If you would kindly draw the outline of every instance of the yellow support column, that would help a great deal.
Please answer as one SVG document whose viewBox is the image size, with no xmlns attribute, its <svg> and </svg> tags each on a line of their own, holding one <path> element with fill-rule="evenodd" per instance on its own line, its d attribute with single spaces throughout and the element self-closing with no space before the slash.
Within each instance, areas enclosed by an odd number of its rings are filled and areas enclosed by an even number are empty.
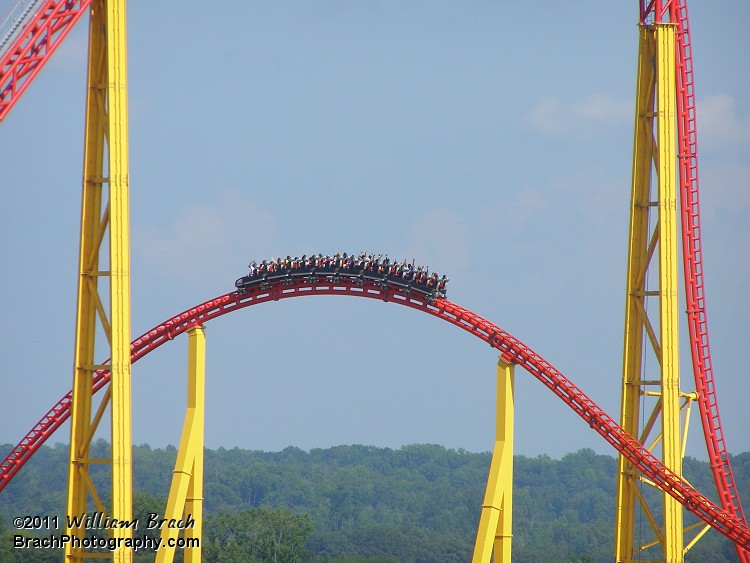
<svg viewBox="0 0 750 563">
<path fill-rule="evenodd" d="M 79 255 L 79 275 L 71 424 L 70 458 L 66 515 L 75 519 L 86 515 L 89 496 L 94 504 L 94 510 L 120 521 L 132 521 L 132 472 L 130 331 L 129 226 L 129 201 L 125 5 L 124 0 L 94 0 L 91 5 L 89 43 L 82 207 Z M 90 459 L 90 443 L 111 399 L 111 438 L 112 456 L 108 459 Z M 106 508 L 88 476 L 90 463 L 106 463 L 112 466 L 111 509 Z M 96 369 L 110 369 L 111 384 L 100 407 L 92 419 L 91 397 L 93 376 Z M 93 554 L 85 553 L 79 542 L 87 533 L 83 526 L 71 526 L 66 532 L 77 540 L 66 545 L 66 561 L 82 561 Z M 113 560 L 123 563 L 132 562 L 132 550 L 121 541 L 112 554 Z M 132 537 L 132 529 L 125 527 L 114 529 L 112 537 L 122 540 Z M 93 365 L 95 355 L 111 358 L 108 366 Z M 107 340 L 104 346 L 96 347 L 96 333 L 100 331 Z M 100 292 L 99 280 L 109 278 L 109 292 Z M 109 269 L 100 267 L 109 258 Z"/>
<path fill-rule="evenodd" d="M 482 508 L 472 562 L 477 563 L 488 563 L 491 559 L 494 551 L 494 561 L 507 563 L 511 561 L 513 469 L 514 401 L 514 366 L 499 357 L 497 371 L 497 396 L 496 435 L 484 502 Z"/>
<path fill-rule="evenodd" d="M 658 169 L 659 211 L 658 215 L 659 243 L 659 275 L 661 366 L 662 462 L 677 475 L 682 476 L 682 434 L 680 426 L 679 334 L 678 272 L 678 214 L 679 210 L 677 177 L 676 92 L 675 29 L 673 25 L 657 26 L 658 62 L 657 99 Z M 664 555 L 667 562 L 683 562 L 683 509 L 681 504 L 665 492 L 662 496 L 664 516 Z"/>
<path fill-rule="evenodd" d="M 626 290 L 625 337 L 623 360 L 623 383 L 621 401 L 621 426 L 633 436 L 639 436 L 640 392 L 644 324 L 640 314 L 643 309 L 645 276 L 650 256 L 649 229 L 651 167 L 654 148 L 653 133 L 654 82 L 655 71 L 653 64 L 654 43 L 652 30 L 644 26 L 640 28 L 633 163 L 627 284 Z M 636 469 L 624 458 L 620 456 L 619 461 L 615 539 L 616 561 L 629 561 L 633 556 L 634 524 L 637 498 L 636 491 L 638 486 Z"/>
<path fill-rule="evenodd" d="M 172 563 L 175 553 L 175 541 L 178 537 L 180 529 L 184 529 L 184 540 L 193 542 L 185 545 L 184 558 L 185 563 L 201 563 L 201 554 L 203 470 L 204 431 L 205 349 L 205 336 L 203 327 L 197 325 L 188 332 L 188 398 L 185 419 L 171 486 L 164 518 L 178 523 L 179 527 L 162 527 L 161 539 L 163 548 L 157 552 L 156 563 Z"/>
<path fill-rule="evenodd" d="M 680 411 L 678 319 L 678 222 L 676 133 L 675 50 L 674 26 L 670 24 L 654 24 L 649 26 L 641 26 L 638 71 L 629 247 L 621 413 L 621 426 L 648 448 L 661 453 L 658 458 L 677 475 L 681 475 L 683 450 Z M 618 562 L 643 560 L 642 551 L 661 544 L 663 560 L 670 562 L 683 562 L 683 515 L 681 505 L 668 494 L 660 492 L 663 516 L 661 524 L 640 490 L 645 484 L 635 467 L 621 456 L 619 462 L 615 540 L 615 557 Z M 638 509 L 653 533 L 653 540 L 636 538 L 636 516 Z M 644 363 L 648 343 L 652 352 L 653 364 Z M 658 301 L 656 308 L 647 306 L 647 298 Z M 652 179 L 656 175 L 656 193 L 652 195 Z M 647 399 L 652 402 L 647 411 L 641 402 Z M 644 368 L 658 372 L 651 376 L 644 374 Z M 652 323 L 649 311 L 659 320 Z M 659 284 L 654 288 L 648 288 L 649 282 Z"/>
<path fill-rule="evenodd" d="M 106 56 L 101 33 L 95 33 L 105 25 L 103 10 L 92 9 L 90 20 L 88 81 L 80 240 L 76 335 L 71 413 L 71 428 L 67 507 L 66 513 L 68 517 L 76 517 L 86 512 L 87 496 L 86 478 L 88 474 L 89 446 L 93 430 L 91 426 L 91 404 L 95 334 L 97 326 L 97 314 L 104 319 L 103 307 L 98 294 L 99 266 L 99 249 L 108 222 L 101 219 L 105 125 L 99 114 L 104 106 L 106 95 L 98 85 L 106 82 Z M 83 549 L 67 543 L 65 552 L 67 561 L 83 561 Z M 81 540 L 86 532 L 82 527 L 69 527 L 66 534 Z"/>
<path fill-rule="evenodd" d="M 108 101 L 109 133 L 110 239 L 110 290 L 111 322 L 111 358 L 112 484 L 112 516 L 121 521 L 132 521 L 132 448 L 130 335 L 130 295 L 129 178 L 127 108 L 126 16 L 124 0 L 106 0 L 107 14 Z M 116 548 L 113 554 L 113 561 L 125 563 L 133 560 L 133 549 L 122 546 Z M 123 539 L 132 537 L 132 527 L 115 528 L 113 537 Z"/>
</svg>

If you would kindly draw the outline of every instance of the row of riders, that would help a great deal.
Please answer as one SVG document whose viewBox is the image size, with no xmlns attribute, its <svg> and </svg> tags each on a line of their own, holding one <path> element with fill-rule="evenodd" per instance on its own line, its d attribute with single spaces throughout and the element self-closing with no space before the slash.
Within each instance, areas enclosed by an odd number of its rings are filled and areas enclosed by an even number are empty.
<svg viewBox="0 0 750 563">
<path fill-rule="evenodd" d="M 383 279 L 387 277 L 415 282 L 429 288 L 444 292 L 448 279 L 445 275 L 441 276 L 436 272 L 430 273 L 428 268 L 419 265 L 415 265 L 414 260 L 410 263 L 405 259 L 399 262 L 381 254 L 375 255 L 363 252 L 356 257 L 352 254 L 338 253 L 332 256 L 320 254 L 310 256 L 278 258 L 263 260 L 258 264 L 255 260 L 249 264 L 249 278 L 259 278 L 268 273 L 294 272 L 298 270 L 305 272 L 319 271 L 344 274 L 372 273 Z"/>
</svg>

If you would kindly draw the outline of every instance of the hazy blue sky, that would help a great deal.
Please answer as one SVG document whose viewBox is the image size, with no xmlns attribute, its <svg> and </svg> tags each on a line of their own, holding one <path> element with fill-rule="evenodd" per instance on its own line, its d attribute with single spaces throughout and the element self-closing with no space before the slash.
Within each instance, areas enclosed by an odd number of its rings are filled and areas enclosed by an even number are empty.
<svg viewBox="0 0 750 563">
<path fill-rule="evenodd" d="M 448 298 L 488 318 L 535 348 L 611 414 L 619 419 L 624 290 L 639 2 L 472 2 L 422 1 L 152 2 L 132 0 L 128 7 L 132 252 L 133 337 L 192 305 L 231 290 L 250 260 L 288 254 L 372 251 L 409 258 L 450 276 Z M 208 324 L 207 446 L 278 450 L 290 445 L 309 448 L 356 443 L 393 447 L 423 441 L 480 452 L 492 448 L 496 354 L 485 344 L 432 317 L 380 302 L 322 296 L 255 307 Z M 0 442 L 16 443 L 71 386 L 81 173 L 87 26 L 83 20 L 0 127 L 0 347 Z M 696 72 L 706 280 L 714 369 L 729 451 L 750 451 L 747 362 L 750 262 L 750 68 L 747 38 L 750 4 L 744 0 L 689 1 Z M 186 338 L 182 337 L 134 366 L 134 441 L 158 446 L 178 443 L 185 403 Z M 596 434 L 526 372 L 517 372 L 517 454 L 558 456 L 584 447 L 615 454 Z M 706 457 L 696 417 L 688 454 Z M 693 390 L 686 348 L 683 389 Z M 69 440 L 67 424 L 51 442 Z"/>
</svg>

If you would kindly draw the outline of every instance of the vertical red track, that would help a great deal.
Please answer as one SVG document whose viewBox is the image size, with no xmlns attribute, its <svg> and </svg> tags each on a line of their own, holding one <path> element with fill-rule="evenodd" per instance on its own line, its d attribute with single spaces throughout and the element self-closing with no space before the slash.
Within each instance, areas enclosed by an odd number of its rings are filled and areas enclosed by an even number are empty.
<svg viewBox="0 0 750 563">
<path fill-rule="evenodd" d="M 692 49 L 686 0 L 680 0 L 671 5 L 671 21 L 677 24 L 677 67 L 678 152 L 679 158 L 684 273 L 690 345 L 694 376 L 702 425 L 710 463 L 722 507 L 746 522 L 733 474 L 720 418 L 709 343 L 702 257 L 699 194 L 696 116 Z M 745 561 L 750 561 L 750 557 L 746 555 Z"/>
</svg>

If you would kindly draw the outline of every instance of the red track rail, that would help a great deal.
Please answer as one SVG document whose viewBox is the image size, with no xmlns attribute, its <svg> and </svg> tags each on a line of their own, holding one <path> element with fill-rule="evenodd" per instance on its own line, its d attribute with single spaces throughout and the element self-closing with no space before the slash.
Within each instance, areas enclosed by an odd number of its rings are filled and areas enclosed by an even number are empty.
<svg viewBox="0 0 750 563">
<path fill-rule="evenodd" d="M 675 14 L 672 19 L 677 22 L 678 108 L 678 135 L 684 275 L 685 279 L 688 324 L 693 368 L 699 407 L 710 462 L 722 506 L 726 510 L 730 510 L 739 518 L 746 522 L 733 475 L 720 418 L 710 351 L 706 310 L 702 255 L 699 196 L 696 117 L 692 58 L 687 9 L 684 0 L 674 7 Z"/>
<path fill-rule="evenodd" d="M 90 5 L 92 0 L 46 0 L 39 7 L 19 35 L 5 52 L 0 55 L 0 120 L 1 122 L 44 65 Z"/>
<path fill-rule="evenodd" d="M 233 292 L 205 302 L 172 318 L 143 334 L 131 344 L 131 360 L 135 362 L 150 352 L 193 326 L 252 305 L 294 297 L 316 295 L 343 295 L 377 299 L 402 305 L 428 313 L 459 327 L 490 344 L 508 361 L 518 364 L 539 380 L 608 442 L 660 488 L 678 500 L 689 510 L 735 543 L 739 551 L 750 550 L 750 529 L 737 517 L 714 504 L 678 476 L 671 472 L 652 454 L 625 431 L 586 395 L 548 362 L 526 345 L 505 331 L 474 313 L 444 299 L 439 299 L 432 305 L 420 294 L 406 295 L 399 288 L 382 283 L 368 282 L 361 286 L 351 280 L 342 280 L 336 283 L 325 281 L 310 283 L 297 279 L 292 285 L 285 285 L 283 281 L 274 282 L 268 289 L 254 288 L 244 295 Z M 69 392 L 54 406 L 10 453 L 0 465 L 0 490 L 2 490 L 33 454 L 69 416 L 71 396 Z M 100 371 L 95 374 L 94 392 L 100 390 L 109 380 L 109 371 Z"/>
</svg>

